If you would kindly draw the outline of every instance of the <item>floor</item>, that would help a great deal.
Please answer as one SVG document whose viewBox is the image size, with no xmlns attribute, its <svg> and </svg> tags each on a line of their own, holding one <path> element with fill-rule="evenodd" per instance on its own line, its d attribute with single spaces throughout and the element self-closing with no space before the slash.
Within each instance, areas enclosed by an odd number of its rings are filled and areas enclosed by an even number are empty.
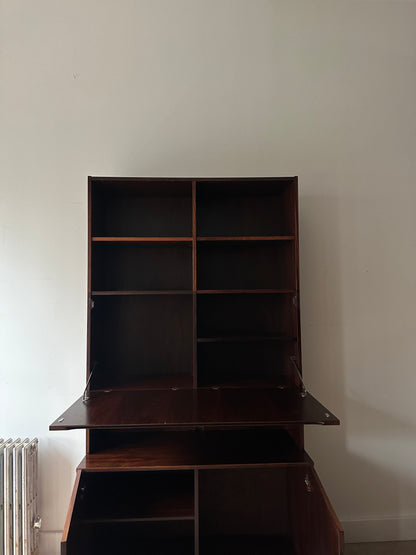
<svg viewBox="0 0 416 555">
<path fill-rule="evenodd" d="M 345 545 L 345 555 L 416 555 L 416 541 L 411 541 L 407 542 L 394 542 L 372 543 L 351 544 Z"/>
</svg>

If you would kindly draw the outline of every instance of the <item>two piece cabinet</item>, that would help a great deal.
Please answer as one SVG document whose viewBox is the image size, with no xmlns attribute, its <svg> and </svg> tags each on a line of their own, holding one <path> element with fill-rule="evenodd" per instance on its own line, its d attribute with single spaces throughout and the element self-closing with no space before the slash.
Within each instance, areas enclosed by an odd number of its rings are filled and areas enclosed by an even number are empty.
<svg viewBox="0 0 416 555">
<path fill-rule="evenodd" d="M 83 395 L 50 426 L 55 430 L 83 428 L 87 429 L 87 454 L 79 466 L 62 541 L 62 555 L 126 554 L 155 555 L 342 555 L 344 535 L 303 445 L 304 424 L 338 425 L 338 419 L 307 392 L 302 379 L 301 344 L 299 306 L 298 205 L 297 178 L 116 178 L 90 177 L 89 182 L 89 234 L 87 386 Z"/>
</svg>

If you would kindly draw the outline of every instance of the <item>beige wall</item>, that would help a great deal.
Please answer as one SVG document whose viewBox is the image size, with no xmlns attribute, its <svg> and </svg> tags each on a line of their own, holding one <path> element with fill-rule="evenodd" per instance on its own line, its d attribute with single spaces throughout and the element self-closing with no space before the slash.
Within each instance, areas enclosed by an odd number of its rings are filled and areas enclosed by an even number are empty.
<svg viewBox="0 0 416 555">
<path fill-rule="evenodd" d="M 48 424 L 82 392 L 85 373 L 86 323 L 86 175 L 300 175 L 301 274 L 304 372 L 309 389 L 343 419 L 341 428 L 314 428 L 307 432 L 307 444 L 350 540 L 416 538 L 416 441 L 415 381 L 416 191 L 416 1 L 233 0 L 75 0 L 60 3 L 53 0 L 0 0 L 0 387 L 0 435 L 37 435 L 41 441 L 42 513 L 45 532 L 44 555 L 58 553 L 56 532 L 62 529 L 75 470 L 84 450 L 83 432 L 48 433 Z"/>
</svg>

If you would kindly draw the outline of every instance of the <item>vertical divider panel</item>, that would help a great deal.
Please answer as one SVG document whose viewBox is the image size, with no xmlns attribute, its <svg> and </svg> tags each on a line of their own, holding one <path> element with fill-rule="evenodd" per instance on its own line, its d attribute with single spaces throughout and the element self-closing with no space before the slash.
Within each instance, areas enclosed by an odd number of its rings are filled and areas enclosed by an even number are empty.
<svg viewBox="0 0 416 555">
<path fill-rule="evenodd" d="M 194 527 L 195 525 L 194 534 L 194 540 L 195 544 L 194 551 L 194 555 L 199 555 L 199 478 L 198 469 L 194 469 Z"/>
<path fill-rule="evenodd" d="M 196 181 L 192 181 L 192 279 L 193 301 L 193 388 L 197 388 L 197 314 L 197 242 L 196 208 Z"/>
</svg>

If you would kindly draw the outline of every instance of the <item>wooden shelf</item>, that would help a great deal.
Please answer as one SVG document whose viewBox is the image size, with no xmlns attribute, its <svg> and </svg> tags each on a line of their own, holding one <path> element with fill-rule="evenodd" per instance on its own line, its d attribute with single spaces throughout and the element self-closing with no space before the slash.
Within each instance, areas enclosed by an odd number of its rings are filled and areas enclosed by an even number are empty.
<svg viewBox="0 0 416 555">
<path fill-rule="evenodd" d="M 309 461 L 309 457 L 297 447 L 286 431 L 280 430 L 233 430 L 206 430 L 203 434 L 199 431 L 153 432 L 114 431 L 107 434 L 106 446 L 101 445 L 99 437 L 95 438 L 98 452 L 86 455 L 78 468 L 88 471 L 120 470 L 125 471 L 142 469 L 146 470 L 197 469 L 251 467 L 306 465 Z"/>
<path fill-rule="evenodd" d="M 297 290 L 293 289 L 201 289 L 197 290 L 198 294 L 257 294 L 295 294 Z"/>
<path fill-rule="evenodd" d="M 295 337 L 284 335 L 271 335 L 244 335 L 228 336 L 206 337 L 198 337 L 197 340 L 198 343 L 245 343 L 270 342 L 294 341 L 297 339 Z"/>
<path fill-rule="evenodd" d="M 109 291 L 92 291 L 91 294 L 93 296 L 121 296 L 125 295 L 129 296 L 142 295 L 148 296 L 149 295 L 190 295 L 194 292 L 191 290 L 129 290 L 113 290 Z"/>
<path fill-rule="evenodd" d="M 339 424 L 339 420 L 322 405 L 310 393 L 303 398 L 298 390 L 286 389 L 285 390 L 261 388 L 255 389 L 231 389 L 165 390 L 116 390 L 108 392 L 92 391 L 87 402 L 80 398 L 50 426 L 51 430 L 81 429 L 144 428 L 171 428 L 195 426 L 248 427 L 271 427 L 298 424 Z"/>
<path fill-rule="evenodd" d="M 257 242 L 280 241 L 293 241 L 296 237 L 293 235 L 271 236 L 262 236 L 209 236 L 198 236 L 196 241 L 203 242 L 240 242 L 238 241 L 245 242 Z"/>
<path fill-rule="evenodd" d="M 192 237 L 100 237 L 92 237 L 92 242 L 109 243 L 129 243 L 160 244 L 164 244 L 191 243 L 192 241 Z"/>
</svg>

